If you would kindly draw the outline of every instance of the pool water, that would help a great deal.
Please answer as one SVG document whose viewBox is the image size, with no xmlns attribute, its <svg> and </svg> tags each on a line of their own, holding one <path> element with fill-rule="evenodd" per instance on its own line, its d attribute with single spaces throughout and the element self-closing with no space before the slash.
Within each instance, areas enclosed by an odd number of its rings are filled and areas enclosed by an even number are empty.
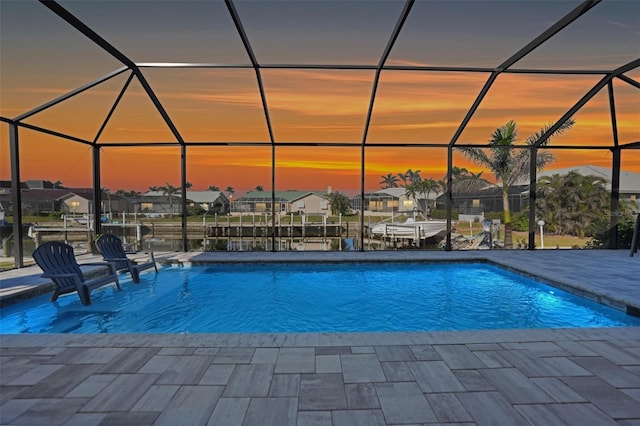
<svg viewBox="0 0 640 426">
<path fill-rule="evenodd" d="M 640 319 L 489 264 L 397 263 L 365 263 L 219 264 L 207 266 L 179 266 L 162 268 L 159 273 L 143 273 L 139 285 L 122 276 L 122 292 L 108 286 L 92 292 L 93 305 L 83 306 L 75 293 L 60 298 L 52 304 L 46 295 L 3 308 L 0 317 L 0 333 L 173 333 L 230 332 L 328 332 L 464 330 L 533 328 L 640 326 Z"/>
</svg>

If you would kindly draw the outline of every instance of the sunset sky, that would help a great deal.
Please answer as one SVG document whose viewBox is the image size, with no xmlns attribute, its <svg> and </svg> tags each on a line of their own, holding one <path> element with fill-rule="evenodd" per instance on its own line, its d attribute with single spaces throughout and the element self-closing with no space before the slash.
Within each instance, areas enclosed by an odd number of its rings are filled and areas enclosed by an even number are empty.
<svg viewBox="0 0 640 426">
<path fill-rule="evenodd" d="M 58 1 L 63 6 L 135 62 L 191 62 L 235 65 L 225 69 L 141 68 L 183 138 L 189 142 L 251 142 L 256 146 L 194 146 L 187 149 L 187 179 L 199 191 L 214 185 L 243 192 L 259 185 L 271 190 L 272 151 L 254 69 L 238 68 L 251 64 L 223 1 L 181 1 Z M 447 164 L 446 148 L 379 147 L 375 144 L 448 144 L 489 76 L 487 72 L 428 72 L 384 70 L 381 77 L 367 138 L 365 189 L 377 190 L 382 175 L 420 169 L 423 177 L 443 178 Z M 327 65 L 376 65 L 403 8 L 403 1 L 241 1 L 234 3 L 260 65 L 306 64 Z M 419 65 L 460 67 L 496 67 L 578 5 L 579 1 L 416 1 L 386 64 L 393 65 Z M 37 1 L 0 0 L 0 115 L 10 119 L 113 71 L 122 65 Z M 261 69 L 275 142 L 362 143 L 375 70 Z M 135 78 L 98 141 L 108 145 L 102 149 L 102 186 L 144 191 L 150 186 L 180 183 L 180 150 L 177 146 L 119 147 L 119 143 L 177 142 Z M 640 1 L 605 0 L 512 67 L 518 69 L 611 70 L 640 57 Z M 485 143 L 496 128 L 513 119 L 518 123 L 521 141 L 545 125 L 556 121 L 603 77 L 595 74 L 567 75 L 506 73 L 499 76 L 457 143 Z M 360 147 L 278 146 L 275 153 L 276 189 L 327 189 L 350 191 L 360 188 Z M 91 186 L 91 147 L 25 129 L 20 132 L 22 179 L 61 180 L 65 186 Z M 24 122 L 92 141 L 130 74 L 126 72 L 75 97 L 31 117 Z M 612 131 L 606 87 L 575 115 L 576 125 L 553 144 L 576 146 L 611 146 Z M 620 144 L 640 141 L 640 91 L 616 78 L 614 88 Z M 555 150 L 554 169 L 583 163 L 611 168 L 611 153 L 607 150 Z M 0 179 L 9 180 L 8 124 L 0 123 Z M 640 172 L 639 151 L 627 150 L 622 159 L 622 169 Z M 453 164 L 481 171 L 456 153 Z M 638 67 L 626 75 L 640 82 Z"/>
</svg>

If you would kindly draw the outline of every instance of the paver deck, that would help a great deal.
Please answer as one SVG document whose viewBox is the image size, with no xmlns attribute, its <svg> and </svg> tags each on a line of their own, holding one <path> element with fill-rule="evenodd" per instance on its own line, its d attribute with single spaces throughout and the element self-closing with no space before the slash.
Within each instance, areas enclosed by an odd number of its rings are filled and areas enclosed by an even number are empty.
<svg viewBox="0 0 640 426">
<path fill-rule="evenodd" d="M 589 425 L 640 425 L 640 327 L 588 329 L 539 329 L 451 332 L 376 333 L 182 334 L 0 335 L 0 424 L 5 425 L 208 425 L 398 425 L 402 424 Z M 625 310 L 638 309 L 640 260 L 620 251 L 556 251 L 533 252 L 415 253 L 350 253 L 350 261 L 403 260 L 489 260 L 524 273 L 537 275 Z M 233 261 L 338 260 L 326 253 L 308 253 L 301 257 L 275 253 L 192 254 L 174 253 L 165 258 L 184 262 Z"/>
</svg>

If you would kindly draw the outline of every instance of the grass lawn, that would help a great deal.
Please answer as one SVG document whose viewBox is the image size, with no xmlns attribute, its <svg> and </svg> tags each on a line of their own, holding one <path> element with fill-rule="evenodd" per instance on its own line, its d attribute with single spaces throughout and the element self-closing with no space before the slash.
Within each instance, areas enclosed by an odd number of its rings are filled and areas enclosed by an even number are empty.
<svg viewBox="0 0 640 426">
<path fill-rule="evenodd" d="M 544 235 L 544 249 L 555 248 L 574 248 L 572 247 L 584 248 L 591 238 L 581 238 L 568 235 Z M 513 240 L 515 244 L 520 239 L 528 240 L 528 233 L 524 232 L 513 232 Z M 535 244 L 536 248 L 541 248 L 540 237 L 539 233 L 536 233 L 535 238 Z"/>
</svg>

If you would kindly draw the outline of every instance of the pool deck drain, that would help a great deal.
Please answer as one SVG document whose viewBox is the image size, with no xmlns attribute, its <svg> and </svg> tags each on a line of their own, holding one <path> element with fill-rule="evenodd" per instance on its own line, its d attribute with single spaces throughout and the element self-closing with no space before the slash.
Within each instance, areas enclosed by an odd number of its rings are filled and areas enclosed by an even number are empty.
<svg viewBox="0 0 640 426">
<path fill-rule="evenodd" d="M 25 424 L 248 425 L 301 425 L 492 424 L 528 424 L 631 425 L 640 423 L 640 327 L 586 329 L 536 329 L 453 332 L 383 333 L 184 334 L 0 335 L 0 424 L 21 425 Z M 174 253 L 161 255 L 164 261 L 189 263 L 211 261 L 255 262 L 260 261 L 407 261 L 489 261 L 522 273 L 533 275 L 620 308 L 640 307 L 640 257 L 629 258 L 627 251 L 547 250 L 531 252 L 385 252 L 336 254 L 328 253 Z M 37 267 L 25 275 L 25 270 L 1 272 L 2 287 L 33 287 Z"/>
</svg>

